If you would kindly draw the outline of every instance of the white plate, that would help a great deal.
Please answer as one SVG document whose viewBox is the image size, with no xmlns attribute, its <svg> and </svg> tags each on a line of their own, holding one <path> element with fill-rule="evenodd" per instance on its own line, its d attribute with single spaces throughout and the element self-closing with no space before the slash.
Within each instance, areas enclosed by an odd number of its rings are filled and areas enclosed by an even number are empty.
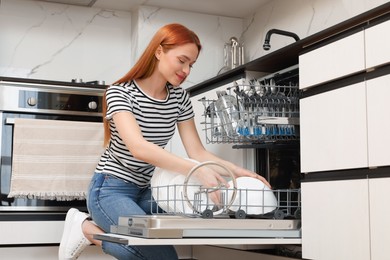
<svg viewBox="0 0 390 260">
<path fill-rule="evenodd" d="M 236 198 L 229 210 L 236 211 L 240 209 L 244 210 L 246 214 L 265 214 L 272 211 L 276 209 L 277 205 L 277 200 L 272 190 L 271 190 L 260 180 L 255 178 L 249 177 L 240 177 L 236 179 L 237 185 L 237 191 Z M 228 193 L 229 191 L 228 197 L 232 196 L 233 192 L 229 188 Z M 230 187 L 234 187 L 232 181 L 229 182 Z"/>
<path fill-rule="evenodd" d="M 176 188 L 176 199 L 177 197 L 176 204 L 175 203 L 176 209 L 180 209 L 180 213 L 188 214 L 201 213 L 208 208 L 210 209 L 215 205 L 210 199 L 209 201 L 206 193 L 200 193 L 201 182 L 197 178 L 193 176 L 188 180 L 187 187 L 187 194 L 188 202 L 184 196 L 184 183 L 186 176 L 181 175 L 174 178 L 170 183 L 171 186 L 177 185 Z M 191 205 L 195 208 L 195 213 L 191 206 Z M 177 208 L 178 203 L 179 205 Z"/>
<path fill-rule="evenodd" d="M 178 173 L 172 172 L 156 167 L 156 168 L 151 180 L 152 195 L 155 200 L 161 209 L 163 209 L 166 213 L 183 214 L 192 214 L 194 213 L 187 201 L 184 197 L 184 183 L 186 176 Z M 187 196 L 193 206 L 194 205 L 195 195 L 199 189 L 201 184 L 199 180 L 192 175 L 188 182 L 187 189 Z M 197 210 L 204 211 L 207 207 L 212 208 L 214 204 L 209 200 L 208 202 L 206 193 L 201 193 L 200 196 L 201 206 Z M 197 163 L 199 162 L 189 159 L 187 159 Z"/>
<path fill-rule="evenodd" d="M 160 208 L 167 212 L 171 211 L 168 206 L 168 197 L 171 192 L 170 193 L 169 180 L 170 180 L 174 178 L 180 174 L 162 170 L 164 169 L 158 168 L 156 166 L 156 168 L 152 177 L 151 181 L 152 195 L 154 199 L 158 204 Z"/>
</svg>

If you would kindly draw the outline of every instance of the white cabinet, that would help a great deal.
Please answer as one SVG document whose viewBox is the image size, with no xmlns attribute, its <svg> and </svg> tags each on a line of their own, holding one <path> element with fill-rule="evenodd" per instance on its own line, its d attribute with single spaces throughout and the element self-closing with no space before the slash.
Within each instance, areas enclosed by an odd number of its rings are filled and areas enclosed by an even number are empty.
<svg viewBox="0 0 390 260">
<path fill-rule="evenodd" d="M 299 57 L 300 81 L 300 88 L 302 89 L 325 82 L 332 80 L 361 71 L 365 70 L 364 45 L 364 31 L 361 31 L 309 52 L 304 54 Z"/>
<path fill-rule="evenodd" d="M 368 179 L 344 181 L 313 182 L 302 183 L 302 247 L 304 259 L 327 260 L 345 260 L 349 259 L 358 260 L 366 260 L 370 259 L 370 243 L 368 189 Z"/>
<path fill-rule="evenodd" d="M 390 75 L 386 75 L 381 77 L 375 78 L 367 81 L 367 110 L 368 132 L 368 154 L 369 166 L 372 167 L 390 165 L 390 156 L 388 150 L 390 146 L 390 115 L 389 104 L 390 90 Z"/>
<path fill-rule="evenodd" d="M 367 80 L 360 77 L 362 82 L 300 99 L 301 172 L 309 172 L 339 170 L 369 167 L 390 166 L 390 157 L 387 150 L 390 145 L 390 120 L 386 120 L 390 93 L 390 74 Z M 337 79 L 346 79 L 354 73 L 367 70 L 367 75 L 373 70 L 387 69 L 382 65 L 390 63 L 390 35 L 386 32 L 390 31 L 390 21 L 388 20 L 306 53 L 299 57 L 300 79 L 300 88 L 305 90 L 314 87 L 318 90 L 324 82 L 337 86 Z"/>
<path fill-rule="evenodd" d="M 390 125 L 389 114 L 390 78 L 389 70 L 390 56 L 389 39 L 390 21 L 386 21 L 310 52 L 303 54 L 300 58 L 300 85 L 304 95 L 300 102 L 301 171 L 308 174 L 306 181 L 302 183 L 302 246 L 304 259 L 326 260 L 330 259 L 339 260 L 349 259 L 360 260 L 382 260 L 389 259 L 390 251 L 388 244 L 390 240 L 390 209 L 387 202 L 390 195 L 390 158 L 388 148 L 390 144 Z M 337 47 L 358 56 L 345 60 L 345 56 L 340 54 Z M 338 172 L 337 180 L 324 181 L 334 175 L 336 170 L 344 170 Z M 332 63 L 337 71 L 340 63 L 342 75 L 330 68 Z M 355 174 L 357 179 L 348 179 Z M 317 175 L 311 172 L 322 172 Z"/>
<path fill-rule="evenodd" d="M 307 88 L 366 70 L 370 70 L 376 67 L 390 63 L 390 33 L 390 20 L 389 20 L 348 36 L 306 53 L 299 57 L 300 71 L 300 88 L 303 89 Z"/>
<path fill-rule="evenodd" d="M 346 169 L 385 166 L 390 165 L 390 157 L 388 151 L 390 144 L 390 123 L 388 111 L 390 92 L 390 75 L 383 76 L 306 98 L 300 100 L 301 157 L 301 172 L 313 172 Z"/>
<path fill-rule="evenodd" d="M 390 208 L 387 203 L 390 196 L 390 178 L 377 178 L 373 179 L 369 179 L 369 191 L 370 215 L 371 251 L 371 260 L 381 260 L 388 259 L 390 254 L 390 248 L 388 244 L 390 240 Z"/>
<path fill-rule="evenodd" d="M 390 29 L 390 20 L 379 24 L 369 28 L 365 30 L 365 32 L 366 68 L 371 68 L 380 65 L 385 64 L 390 62 L 390 33 L 389 35 Z"/>
<path fill-rule="evenodd" d="M 367 158 L 367 132 L 366 109 L 366 93 L 365 82 L 352 85 L 306 98 L 300 100 L 300 125 L 301 147 L 301 172 L 312 172 L 354 168 L 367 167 L 368 163 Z"/>
<path fill-rule="evenodd" d="M 326 260 L 330 259 L 339 260 L 349 259 L 360 260 L 386 260 L 390 254 L 390 247 L 387 245 L 390 240 L 390 209 L 387 202 L 390 195 L 390 178 L 374 178 L 368 179 L 302 183 L 302 242 L 303 258 L 321 260 Z"/>
</svg>

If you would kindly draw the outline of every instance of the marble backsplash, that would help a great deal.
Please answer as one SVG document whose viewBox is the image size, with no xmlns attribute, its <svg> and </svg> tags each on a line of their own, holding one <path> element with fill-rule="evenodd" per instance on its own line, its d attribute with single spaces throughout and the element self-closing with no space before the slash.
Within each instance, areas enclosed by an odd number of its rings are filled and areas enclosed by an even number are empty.
<svg viewBox="0 0 390 260">
<path fill-rule="evenodd" d="M 242 32 L 243 19 L 213 16 L 209 15 L 143 6 L 136 12 L 117 11 L 49 3 L 37 1 L 11 0 L 2 0 L 0 6 L 0 76 L 69 81 L 74 78 L 80 78 L 85 81 L 102 80 L 109 83 L 119 78 L 129 70 L 134 61 L 141 53 L 157 29 L 168 23 L 177 22 L 185 25 L 196 32 L 201 39 L 204 48 L 190 76 L 187 80 L 186 85 L 194 84 L 208 78 L 213 77 L 223 64 L 223 55 L 222 50 L 225 40 Z"/>
<path fill-rule="evenodd" d="M 125 71 L 124 67 L 128 67 L 130 63 L 130 56 L 131 14 L 127 12 L 104 10 L 74 6 L 48 3 L 36 1 L 8 0 L 2 0 L 0 7 L 0 40 L 1 44 L 0 51 L 0 72 L 1 76 L 19 77 L 54 80 L 69 81 L 74 78 L 80 78 L 85 81 L 96 80 L 104 80 L 108 82 L 114 79 L 115 72 L 121 72 Z"/>
<path fill-rule="evenodd" d="M 277 35 L 271 35 L 271 49 L 268 51 L 263 50 L 263 44 L 266 33 L 271 29 L 279 29 L 294 32 L 302 39 L 365 12 L 388 2 L 387 0 L 292 0 L 288 1 L 282 0 L 273 0 L 254 12 L 251 17 L 246 18 L 244 22 L 244 35 L 247 59 L 253 60 L 264 55 L 294 42 L 294 38 Z"/>
<path fill-rule="evenodd" d="M 184 24 L 198 34 L 203 44 L 203 50 L 184 87 L 192 85 L 217 75 L 224 65 L 223 46 L 232 36 L 236 37 L 244 44 L 246 61 L 250 61 L 293 42 L 292 38 L 274 35 L 271 40 L 271 50 L 267 52 L 262 49 L 265 34 L 270 29 L 275 28 L 294 32 L 303 38 L 387 2 L 383 0 L 276 0 L 270 2 L 245 19 L 224 17 L 146 6 L 141 6 L 138 11 L 131 12 L 65 5 L 36 1 L 14 0 L 1 0 L 0 5 L 0 76 L 69 81 L 74 78 L 80 78 L 85 81 L 100 80 L 110 83 L 127 72 L 157 29 L 167 23 L 176 22 Z"/>
</svg>

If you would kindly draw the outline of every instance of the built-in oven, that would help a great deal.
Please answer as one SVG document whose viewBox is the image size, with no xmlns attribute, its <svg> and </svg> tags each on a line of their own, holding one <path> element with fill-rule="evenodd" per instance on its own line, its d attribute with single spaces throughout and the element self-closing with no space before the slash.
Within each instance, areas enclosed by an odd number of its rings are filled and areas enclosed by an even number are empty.
<svg viewBox="0 0 390 260">
<path fill-rule="evenodd" d="M 68 209 L 74 207 L 85 210 L 86 206 L 85 200 L 73 199 L 75 200 L 63 200 L 21 197 L 9 197 L 13 163 L 14 123 L 16 119 L 22 118 L 27 119 L 59 120 L 70 121 L 93 122 L 102 122 L 102 98 L 105 87 L 104 85 L 93 85 L 81 83 L 72 83 L 32 80 L 11 80 L 7 79 L 0 81 L 0 122 L 1 120 L 0 136 L 0 221 L 12 221 L 63 220 Z"/>
</svg>

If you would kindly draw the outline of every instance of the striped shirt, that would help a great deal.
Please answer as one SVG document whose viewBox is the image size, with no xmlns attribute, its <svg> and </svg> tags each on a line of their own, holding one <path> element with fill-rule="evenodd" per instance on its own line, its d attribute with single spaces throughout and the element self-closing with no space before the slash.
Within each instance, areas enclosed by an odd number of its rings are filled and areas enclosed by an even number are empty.
<svg viewBox="0 0 390 260">
<path fill-rule="evenodd" d="M 143 136 L 146 140 L 164 148 L 174 134 L 177 122 L 188 120 L 194 117 L 193 109 L 187 92 L 182 87 L 174 87 L 168 84 L 167 89 L 168 94 L 165 100 L 158 100 L 149 96 L 140 89 L 134 81 L 109 86 L 106 93 L 107 109 L 106 119 L 110 122 L 111 137 L 109 145 L 102 156 L 95 171 L 99 173 L 104 172 L 133 183 L 140 187 L 146 187 L 149 185 L 155 166 L 135 158 L 127 148 L 124 142 L 120 137 L 112 119 L 114 114 L 119 112 L 126 111 L 132 113 L 136 120 L 142 132 Z"/>
</svg>

